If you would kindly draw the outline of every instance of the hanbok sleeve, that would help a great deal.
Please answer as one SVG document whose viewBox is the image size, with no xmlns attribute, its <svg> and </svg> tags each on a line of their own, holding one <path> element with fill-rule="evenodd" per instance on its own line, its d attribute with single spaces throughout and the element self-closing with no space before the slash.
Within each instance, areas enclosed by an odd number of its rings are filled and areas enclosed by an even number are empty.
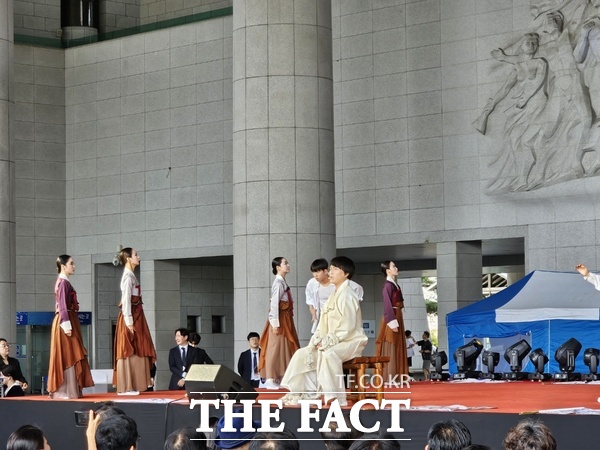
<svg viewBox="0 0 600 450">
<path fill-rule="evenodd" d="M 269 321 L 272 327 L 277 328 L 280 326 L 279 317 L 279 302 L 283 297 L 285 293 L 285 284 L 276 279 L 272 287 L 272 293 L 270 301 Z"/>
<path fill-rule="evenodd" d="M 72 325 L 69 318 L 67 307 L 68 283 L 63 280 L 59 280 L 55 289 L 56 305 L 57 311 L 59 315 L 60 325 L 61 329 L 66 333 L 72 330 Z"/>
<path fill-rule="evenodd" d="M 131 298 L 134 282 L 133 277 L 129 276 L 124 276 L 121 283 L 122 296 L 121 297 L 121 309 L 125 323 L 128 327 L 133 325 L 133 319 L 131 307 Z"/>
<path fill-rule="evenodd" d="M 382 293 L 383 305 L 383 310 L 384 318 L 387 324 L 391 329 L 400 327 L 396 317 L 393 308 L 393 284 L 390 282 L 386 282 L 383 289 Z"/>
<path fill-rule="evenodd" d="M 588 276 L 583 278 L 587 281 L 592 284 L 595 288 L 595 289 L 600 290 L 600 275 L 593 273 L 589 272 Z"/>
</svg>

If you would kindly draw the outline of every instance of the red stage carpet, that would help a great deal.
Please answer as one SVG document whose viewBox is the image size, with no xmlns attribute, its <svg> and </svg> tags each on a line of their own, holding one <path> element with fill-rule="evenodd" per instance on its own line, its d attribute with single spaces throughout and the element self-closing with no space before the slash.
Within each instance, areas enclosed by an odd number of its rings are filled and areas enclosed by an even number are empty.
<svg viewBox="0 0 600 450">
<path fill-rule="evenodd" d="M 417 382 L 405 389 L 386 389 L 386 399 L 410 399 L 412 410 L 401 412 L 401 423 L 406 432 L 394 434 L 397 439 L 401 439 L 402 450 L 422 450 L 425 444 L 425 436 L 430 425 L 436 421 L 457 418 L 464 422 L 472 432 L 474 442 L 488 445 L 497 450 L 502 450 L 501 442 L 508 429 L 527 416 L 540 419 L 549 425 L 561 449 L 596 449 L 589 431 L 597 426 L 598 418 L 593 415 L 559 415 L 543 413 L 525 416 L 521 415 L 551 409 L 582 407 L 600 411 L 600 404 L 596 400 L 600 394 L 600 384 L 575 384 L 525 381 L 481 383 L 461 382 Z M 164 439 L 171 431 L 184 426 L 196 427 L 200 421 L 198 408 L 191 411 L 182 391 L 159 391 L 143 393 L 136 397 L 118 396 L 114 394 L 99 394 L 87 395 L 82 399 L 65 401 L 51 400 L 44 396 L 29 396 L 24 398 L 0 400 L 0 447 L 4 445 L 9 434 L 23 423 L 36 423 L 44 429 L 51 445 L 56 449 L 85 449 L 84 429 L 75 427 L 73 411 L 96 408 L 98 402 L 112 400 L 136 420 L 142 437 L 139 450 L 161 450 Z M 386 411 L 364 410 L 360 415 L 366 427 L 380 421 L 383 429 L 390 425 L 390 414 Z M 286 407 L 281 412 L 281 420 L 294 432 L 300 425 L 300 407 Z M 298 437 L 318 439 L 301 441 L 301 450 L 320 450 L 324 448 L 316 428 L 314 433 Z M 275 399 L 285 395 L 284 391 L 259 390 L 259 399 Z M 489 407 L 491 409 L 469 409 L 457 412 L 456 404 L 471 408 Z M 447 412 L 434 406 L 448 408 Z"/>
</svg>

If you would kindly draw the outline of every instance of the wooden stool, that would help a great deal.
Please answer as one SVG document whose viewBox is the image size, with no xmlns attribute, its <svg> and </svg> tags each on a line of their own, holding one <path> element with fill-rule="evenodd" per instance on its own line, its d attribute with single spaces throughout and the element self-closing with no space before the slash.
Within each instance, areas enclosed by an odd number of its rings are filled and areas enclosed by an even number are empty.
<svg viewBox="0 0 600 450">
<path fill-rule="evenodd" d="M 374 369 L 374 376 L 378 375 L 377 380 L 382 382 L 376 386 L 375 398 L 380 402 L 383 398 L 384 385 L 383 372 L 385 366 L 390 360 L 390 356 L 362 356 L 354 358 L 343 363 L 343 369 L 349 370 L 349 379 L 353 381 L 354 386 L 350 385 L 350 390 L 354 393 L 347 396 L 348 400 L 359 401 L 365 399 L 367 395 L 364 384 L 366 369 Z"/>
</svg>

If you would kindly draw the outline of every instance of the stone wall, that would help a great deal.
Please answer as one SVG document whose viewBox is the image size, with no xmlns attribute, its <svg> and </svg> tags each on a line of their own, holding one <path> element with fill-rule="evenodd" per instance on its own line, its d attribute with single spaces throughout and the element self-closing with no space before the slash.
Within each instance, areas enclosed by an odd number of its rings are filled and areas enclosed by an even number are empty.
<svg viewBox="0 0 600 450">
<path fill-rule="evenodd" d="M 66 165 L 65 157 L 64 56 L 63 51 L 20 45 L 15 45 L 14 68 L 14 117 L 12 130 L 15 159 L 16 182 L 17 288 L 17 311 L 54 311 L 54 285 L 57 275 L 55 263 L 57 256 L 66 253 L 65 206 Z M 76 261 L 76 266 L 83 268 L 85 261 Z"/>
<path fill-rule="evenodd" d="M 181 265 L 181 323 L 185 326 L 188 317 L 191 316 L 200 318 L 200 329 L 196 330 L 201 336 L 200 348 L 204 348 L 215 363 L 225 365 L 237 372 L 237 355 L 233 355 L 234 329 L 235 312 L 233 308 L 233 279 L 231 267 L 186 265 Z M 212 320 L 213 316 L 224 317 L 224 328 L 221 333 L 213 333 Z M 256 329 L 260 334 L 262 329 Z M 265 324 L 261 323 L 260 328 Z"/>
<path fill-rule="evenodd" d="M 231 173 L 232 169 L 231 80 L 231 18 L 219 19 L 74 48 L 66 50 L 67 184 L 68 248 L 75 254 L 105 254 L 109 262 L 119 244 L 136 247 L 147 260 L 149 250 L 183 249 L 198 256 L 196 249 L 208 247 L 224 248 L 231 244 Z"/>
</svg>

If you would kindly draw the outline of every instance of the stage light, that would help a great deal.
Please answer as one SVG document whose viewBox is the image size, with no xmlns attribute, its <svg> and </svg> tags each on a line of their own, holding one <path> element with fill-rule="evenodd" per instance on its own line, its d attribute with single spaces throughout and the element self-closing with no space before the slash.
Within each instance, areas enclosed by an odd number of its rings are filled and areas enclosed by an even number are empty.
<svg viewBox="0 0 600 450">
<path fill-rule="evenodd" d="M 458 348 L 454 353 L 454 359 L 457 365 L 458 373 L 453 374 L 453 379 L 478 378 L 482 371 L 475 371 L 477 360 L 483 349 L 483 345 L 476 338 L 469 342 L 469 343 Z"/>
<path fill-rule="evenodd" d="M 547 364 L 549 360 L 547 356 L 541 348 L 537 348 L 530 353 L 529 357 L 536 370 L 536 373 L 530 373 L 528 377 L 531 380 L 547 380 L 551 378 L 551 374 L 543 372 L 546 364 Z"/>
<path fill-rule="evenodd" d="M 574 372 L 575 368 L 575 360 L 582 348 L 582 344 L 574 338 L 570 338 L 557 349 L 555 355 L 555 360 L 558 362 L 560 371 L 554 374 L 553 379 L 560 381 L 574 381 L 581 380 L 581 373 Z"/>
<path fill-rule="evenodd" d="M 527 373 L 521 372 L 523 360 L 531 350 L 531 345 L 524 339 L 507 348 L 504 355 L 505 360 L 510 364 L 511 372 L 506 372 L 503 374 L 503 378 L 509 380 L 519 380 L 527 378 Z"/>
<path fill-rule="evenodd" d="M 500 358 L 500 354 L 496 352 L 492 352 L 487 350 L 483 352 L 482 359 L 482 363 L 487 367 L 488 371 L 487 373 L 481 373 L 480 378 L 487 379 L 498 380 L 502 378 L 502 374 L 498 373 L 495 373 L 495 367 L 499 364 Z"/>
<path fill-rule="evenodd" d="M 586 348 L 583 354 L 583 363 L 590 368 L 590 373 L 584 373 L 582 378 L 586 381 L 594 381 L 598 380 L 598 361 L 600 358 L 600 351 L 596 348 Z"/>
<path fill-rule="evenodd" d="M 600 350 L 596 348 L 589 348 L 584 351 L 583 362 L 589 367 L 590 373 L 588 374 L 583 374 L 583 380 L 588 381 L 595 381 L 599 379 L 597 373 L 600 356 Z"/>
<path fill-rule="evenodd" d="M 448 361 L 447 355 L 444 350 L 433 355 L 432 358 L 433 367 L 434 369 L 430 376 L 431 380 L 444 381 L 449 379 L 450 375 L 447 373 L 443 373 L 443 367 Z"/>
</svg>

